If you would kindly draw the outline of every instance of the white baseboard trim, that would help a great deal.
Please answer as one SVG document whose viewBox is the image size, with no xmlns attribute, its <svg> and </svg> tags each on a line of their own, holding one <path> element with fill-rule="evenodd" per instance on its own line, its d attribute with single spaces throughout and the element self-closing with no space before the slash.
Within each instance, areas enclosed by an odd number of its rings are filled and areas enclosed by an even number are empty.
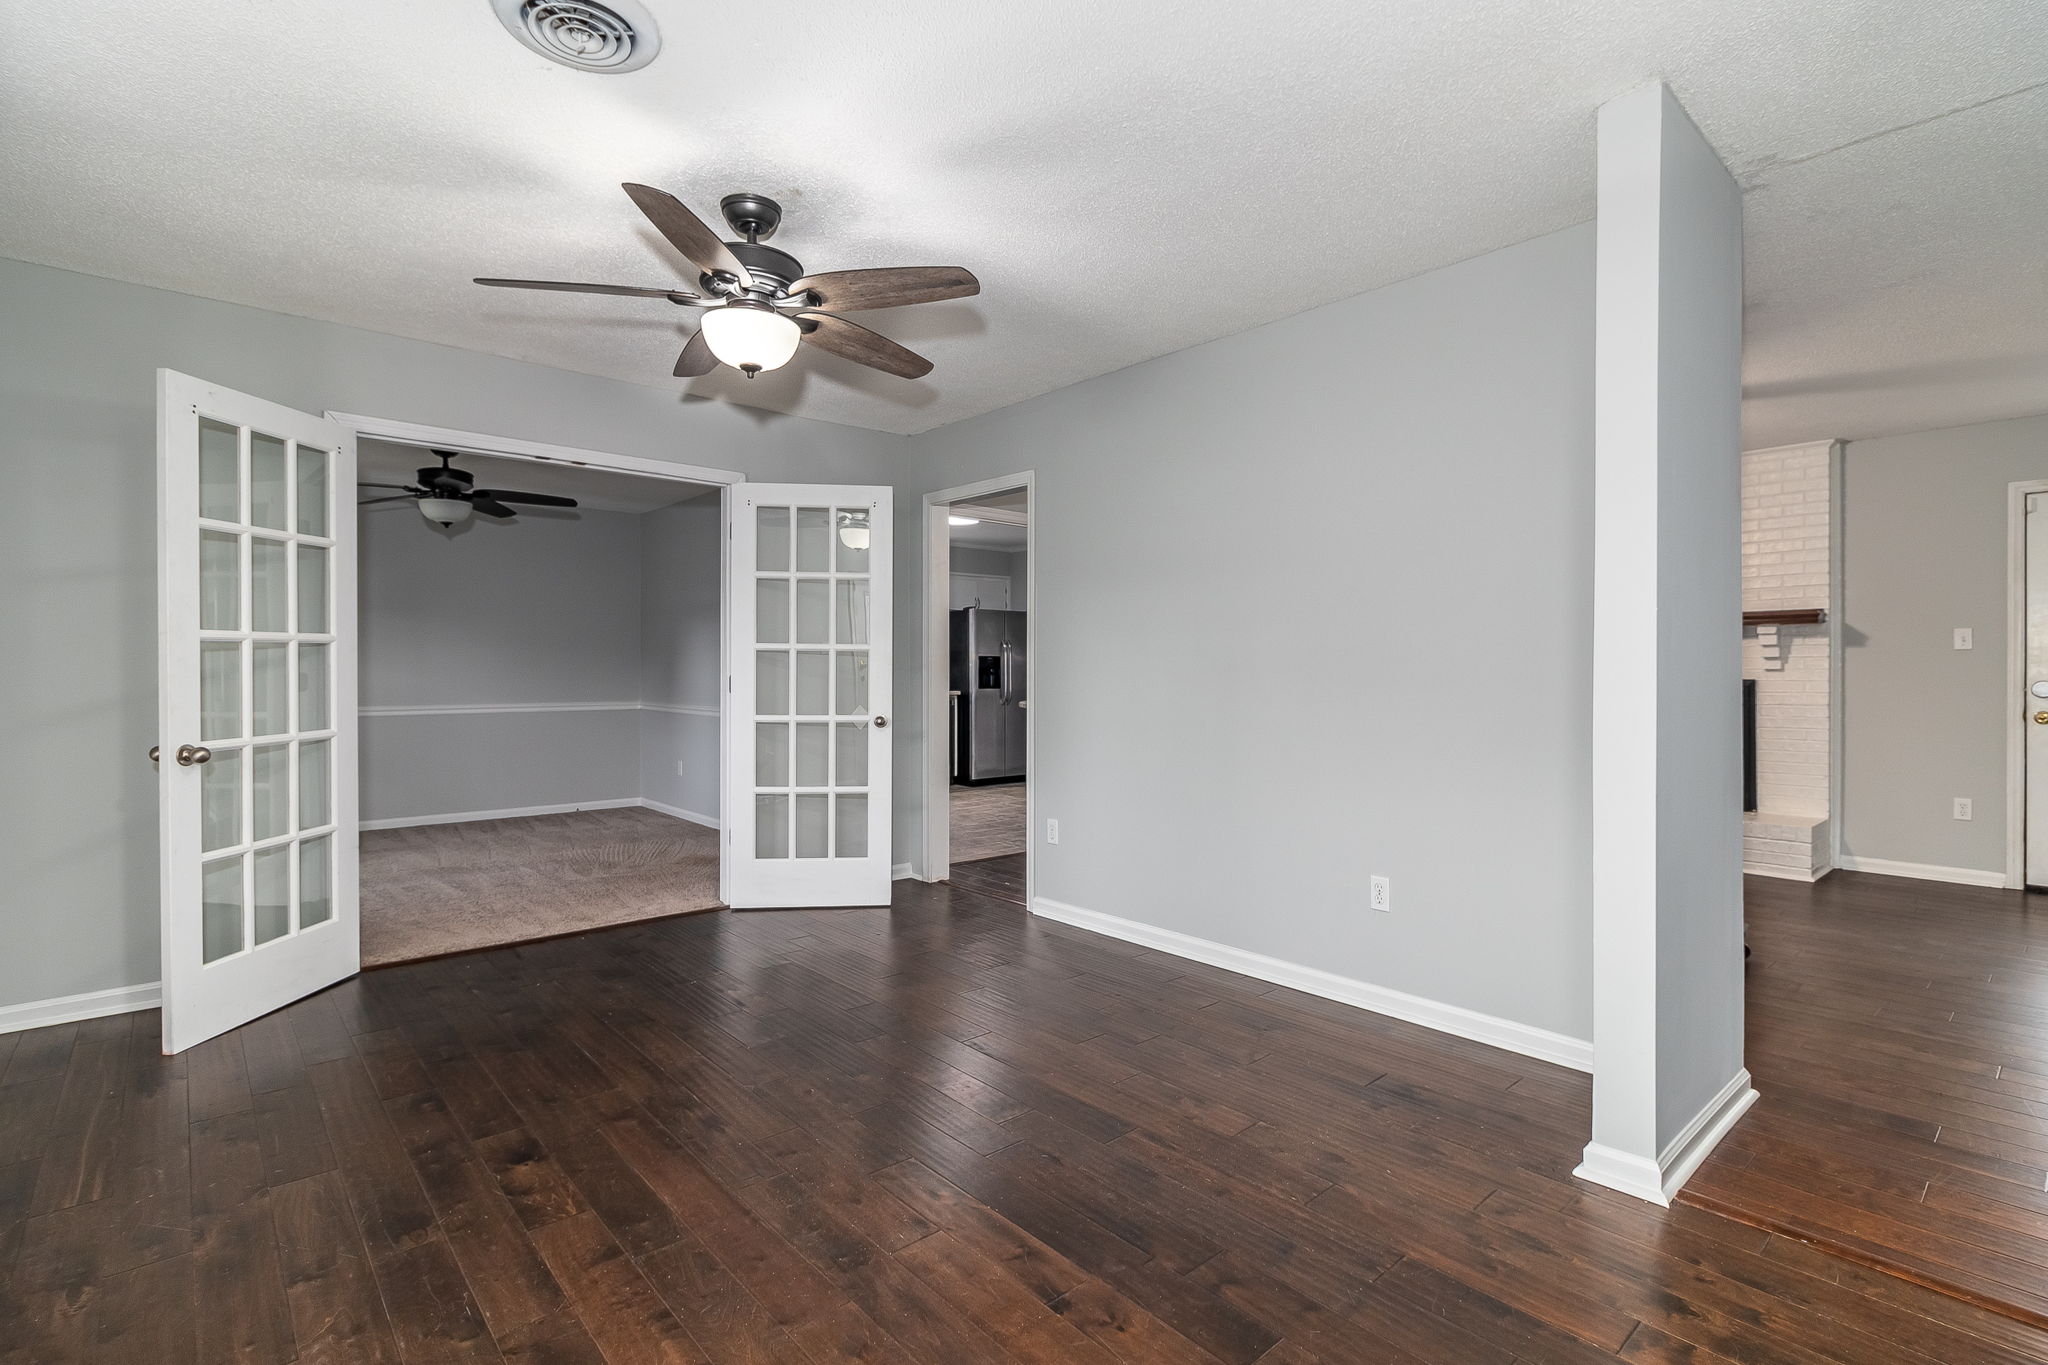
<svg viewBox="0 0 2048 1365">
<path fill-rule="evenodd" d="M 1707 1156 L 1758 1097 L 1746 1068 L 1740 1070 L 1668 1143 L 1655 1161 L 1597 1143 L 1588 1143 L 1575 1176 L 1665 1208 Z"/>
<path fill-rule="evenodd" d="M 721 825 L 719 818 L 710 816 L 646 798 L 640 798 L 635 804 L 648 809 L 712 829 L 720 829 Z"/>
<path fill-rule="evenodd" d="M 159 1008 L 161 1004 L 161 984 L 153 982 L 0 1007 L 0 1034 L 129 1012 Z"/>
<path fill-rule="evenodd" d="M 1763 865 L 1744 864 L 1742 871 L 1745 875 L 1762 876 L 1808 883 L 1816 882 L 1827 875 L 1831 868 L 1825 868 L 1808 871 L 1792 868 Z"/>
<path fill-rule="evenodd" d="M 1863 872 L 1984 887 L 2003 888 L 2008 884 L 2005 873 L 1968 868 L 1949 867 L 1867 857 L 1844 855 L 1836 863 L 1841 870 Z"/>
<path fill-rule="evenodd" d="M 1173 931 L 1039 897 L 1032 900 L 1032 912 L 1043 917 L 1454 1035 L 1581 1071 L 1592 1070 L 1592 1044 L 1576 1038 Z"/>
<path fill-rule="evenodd" d="M 591 810 L 606 810 L 639 806 L 644 803 L 639 796 L 570 803 L 370 820 L 360 821 L 359 829 L 368 831 L 513 818 Z"/>
<path fill-rule="evenodd" d="M 585 712 L 602 711 L 633 711 L 642 709 L 643 703 L 636 701 L 602 701 L 598 702 L 472 703 L 405 706 L 399 705 L 358 706 L 358 716 L 371 718 Z"/>
<path fill-rule="evenodd" d="M 587 712 L 600 711 L 648 711 L 716 718 L 722 714 L 717 706 L 639 701 L 601 701 L 597 702 L 465 703 L 422 705 L 364 705 L 358 707 L 358 716 L 368 718 Z"/>
<path fill-rule="evenodd" d="M 892 868 L 892 881 L 897 880 L 913 879 L 916 875 L 910 863 L 896 863 Z"/>
</svg>

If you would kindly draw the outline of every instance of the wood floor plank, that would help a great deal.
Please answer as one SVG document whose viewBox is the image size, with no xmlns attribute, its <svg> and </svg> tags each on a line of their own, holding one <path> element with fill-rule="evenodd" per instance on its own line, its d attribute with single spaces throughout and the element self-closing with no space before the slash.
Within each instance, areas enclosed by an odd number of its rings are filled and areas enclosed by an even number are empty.
<svg viewBox="0 0 2048 1365">
<path fill-rule="evenodd" d="M 257 1365 L 294 1360 L 297 1356 L 255 1117 L 249 1110 L 238 1110 L 192 1124 L 192 1177 L 194 1240 L 191 1256 L 194 1293 L 207 1309 L 196 1318 L 197 1352 L 202 1361 L 239 1361 Z"/>
<path fill-rule="evenodd" d="M 1748 1060 L 1762 1097 L 1680 1197 L 1761 1227 L 1812 1240 L 1856 1261 L 2048 1328 L 2048 1299 L 2042 1269 L 2048 1254 L 2048 1111 L 2034 1109 L 2024 1078 L 2048 1045 L 2048 1024 L 2037 967 L 2048 939 L 2025 894 L 1840 872 L 1812 885 L 1749 878 Z"/>
<path fill-rule="evenodd" d="M 421 1091 L 388 1102 L 386 1108 L 433 1208 L 441 1234 L 455 1257 L 483 1317 L 495 1335 L 561 1312 L 565 1306 L 562 1290 L 548 1272 L 511 1203 L 450 1116 L 437 1095 Z"/>
<path fill-rule="evenodd" d="M 272 1194 L 272 1210 L 290 1315 L 302 1365 L 398 1365 L 398 1350 L 359 1230 L 351 1217 L 340 1175 L 329 1171 L 276 1187 Z"/>
<path fill-rule="evenodd" d="M 556 1280 L 561 1284 L 578 1317 L 610 1365 L 707 1365 L 709 1359 L 598 1217 L 587 1212 L 549 1224 L 533 1233 L 534 1242 Z"/>
<path fill-rule="evenodd" d="M 713 1253 L 693 1236 L 645 1257 L 641 1265 L 650 1282 L 693 1337 L 718 1365 L 788 1365 L 811 1358 L 776 1323 L 768 1310 L 737 1281 Z"/>
<path fill-rule="evenodd" d="M 967 888 L 899 883 L 893 908 L 688 916 L 399 968 L 342 984 L 175 1059 L 157 1053 L 155 1014 L 87 1021 L 0 1040 L 0 1365 L 232 1359 L 387 1365 L 640 1365 L 644 1363 L 970 1365 L 1584 1365 L 1616 1359 L 1701 1365 L 2045 1365 L 2048 1330 L 1700 1208 L 1657 1209 L 1572 1180 L 1591 1105 L 1584 1076 L 1024 914 Z M 1751 1054 L 1766 1096 L 1697 1178 L 1702 1192 L 1775 1199 L 1870 1243 L 1907 1240 L 1923 1264 L 2033 1295 L 2048 1256 L 2048 943 L 1987 891 L 1965 904 L 1870 878 L 1756 893 Z"/>
<path fill-rule="evenodd" d="M 104 1196 L 117 1167 L 122 1138 L 120 1129 L 125 1071 L 119 1042 L 110 1041 L 80 1042 L 72 1048 L 51 1121 L 69 1139 L 51 1149 L 43 1159 L 31 1214 L 45 1214 Z"/>
<path fill-rule="evenodd" d="M 143 1265 L 109 1278 L 101 1288 L 92 1345 L 92 1359 L 110 1365 L 197 1365 L 200 1347 L 198 1317 L 201 1310 L 193 1256 L 180 1256 Z"/>
</svg>

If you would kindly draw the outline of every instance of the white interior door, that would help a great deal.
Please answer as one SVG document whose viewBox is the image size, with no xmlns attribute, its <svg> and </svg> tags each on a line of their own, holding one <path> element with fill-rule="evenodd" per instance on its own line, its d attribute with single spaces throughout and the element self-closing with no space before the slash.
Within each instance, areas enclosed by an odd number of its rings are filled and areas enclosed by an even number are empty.
<svg viewBox="0 0 2048 1365">
<path fill-rule="evenodd" d="M 722 865 L 723 899 L 735 909 L 887 904 L 891 869 L 891 740 L 886 712 L 891 694 L 891 490 L 885 487 L 741 484 L 732 489 L 731 571 L 726 575 L 731 632 L 730 713 L 733 718 L 723 812 L 727 844 Z"/>
<path fill-rule="evenodd" d="M 2025 713 L 2025 884 L 2034 887 L 2048 887 L 2048 494 L 2028 495 L 2025 525 L 2025 604 L 2026 694 L 2014 701 Z"/>
<path fill-rule="evenodd" d="M 354 442 L 337 424 L 169 371 L 159 371 L 159 750 L 164 1051 L 176 1053 L 355 972 L 359 964 L 357 881 Z"/>
</svg>

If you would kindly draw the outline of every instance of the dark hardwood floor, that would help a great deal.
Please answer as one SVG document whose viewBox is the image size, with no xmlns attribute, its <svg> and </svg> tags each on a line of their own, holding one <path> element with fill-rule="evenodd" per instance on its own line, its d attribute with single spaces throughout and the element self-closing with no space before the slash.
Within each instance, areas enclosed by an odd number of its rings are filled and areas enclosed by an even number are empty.
<svg viewBox="0 0 2048 1365">
<path fill-rule="evenodd" d="M 1837 1253 L 2048 1326 L 2048 897 L 1838 871 L 1815 885 L 1749 878 L 1748 1059 L 1761 1099 L 1687 1185 L 1683 1200 L 1826 1246 Z"/>
<path fill-rule="evenodd" d="M 950 881 L 957 888 L 1022 906 L 1026 904 L 1026 854 L 1019 853 L 965 862 L 952 863 L 949 873 Z"/>
<path fill-rule="evenodd" d="M 10 1362 L 651 1362 L 1167 1365 L 1568 1365 L 1616 1358 L 1673 1365 L 2048 1361 L 2048 1333 L 1700 1210 L 1658 1210 L 1569 1178 L 1588 1126 L 1586 1077 L 1045 921 L 966 890 L 898 882 L 894 909 L 699 915 L 371 972 L 172 1060 L 157 1056 L 153 1013 L 0 1037 L 0 1358 Z M 1759 933 L 1761 952 L 1786 952 L 1791 930 Z"/>
</svg>

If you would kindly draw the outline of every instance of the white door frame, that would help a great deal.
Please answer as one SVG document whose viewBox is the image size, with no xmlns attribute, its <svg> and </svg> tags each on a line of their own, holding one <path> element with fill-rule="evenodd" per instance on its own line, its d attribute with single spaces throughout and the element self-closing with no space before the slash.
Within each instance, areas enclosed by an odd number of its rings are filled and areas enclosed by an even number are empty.
<svg viewBox="0 0 2048 1365">
<path fill-rule="evenodd" d="M 2020 889 L 2025 886 L 2026 810 L 2026 739 L 2027 707 L 2016 703 L 2027 691 L 2027 554 L 2026 535 L 2027 499 L 2031 494 L 2048 493 L 2048 479 L 2009 483 L 2007 502 L 2007 664 L 2008 690 L 2004 704 L 2006 717 L 2006 838 L 2005 887 Z"/>
<path fill-rule="evenodd" d="M 469 454 L 566 464 L 718 487 L 721 507 L 720 595 L 721 637 L 720 678 L 730 677 L 731 627 L 725 604 L 727 584 L 731 581 L 731 521 L 734 514 L 733 487 L 747 482 L 742 472 L 553 444 L 364 415 L 329 411 L 325 416 L 355 434 L 357 440 L 370 439 L 433 447 Z M 725 688 L 720 691 L 720 766 L 718 789 L 724 800 L 733 718 Z M 357 611 L 358 601 L 337 602 L 337 610 Z M 725 838 L 720 837 L 721 871 L 725 865 Z M 719 811 L 720 831 L 726 827 L 726 811 Z"/>
<path fill-rule="evenodd" d="M 1027 908 L 1035 899 L 1038 788 L 1036 768 L 1037 658 L 1042 647 L 1036 626 L 1037 524 L 1034 470 L 926 493 L 923 499 L 924 566 L 922 575 L 923 793 L 923 857 L 916 876 L 929 883 L 950 877 L 950 756 L 948 704 L 950 663 L 949 631 L 951 540 L 947 518 L 952 504 L 1020 488 L 1026 493 L 1027 576 L 1024 605 L 1030 633 L 1026 653 L 1026 739 L 1027 834 L 1025 900 Z"/>
</svg>

